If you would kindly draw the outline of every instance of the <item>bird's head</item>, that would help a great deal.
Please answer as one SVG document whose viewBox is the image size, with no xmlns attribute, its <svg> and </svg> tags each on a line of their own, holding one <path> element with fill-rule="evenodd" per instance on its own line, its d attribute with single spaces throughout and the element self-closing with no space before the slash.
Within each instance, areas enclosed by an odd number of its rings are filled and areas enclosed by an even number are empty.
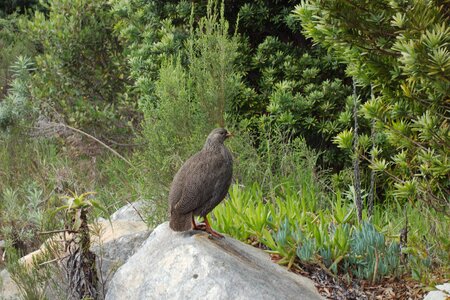
<svg viewBox="0 0 450 300">
<path fill-rule="evenodd" d="M 227 138 L 232 136 L 232 134 L 227 130 L 223 128 L 216 128 L 209 134 L 207 139 L 207 143 L 214 143 L 212 144 L 219 143 L 223 143 Z"/>
</svg>

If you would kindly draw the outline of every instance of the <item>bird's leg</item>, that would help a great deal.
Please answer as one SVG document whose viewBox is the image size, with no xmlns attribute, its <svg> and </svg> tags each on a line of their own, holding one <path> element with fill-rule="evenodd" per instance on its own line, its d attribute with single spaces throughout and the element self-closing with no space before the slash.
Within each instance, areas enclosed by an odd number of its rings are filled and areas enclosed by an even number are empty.
<svg viewBox="0 0 450 300">
<path fill-rule="evenodd" d="M 224 236 L 213 230 L 210 225 L 207 218 L 206 219 L 206 215 L 204 218 L 205 226 L 205 231 L 212 235 L 213 236 L 219 238 L 223 238 Z"/>
<path fill-rule="evenodd" d="M 195 221 L 194 215 L 192 215 L 192 229 L 195 230 L 200 230 L 205 231 L 206 227 L 206 225 L 202 223 L 198 224 Z"/>
</svg>

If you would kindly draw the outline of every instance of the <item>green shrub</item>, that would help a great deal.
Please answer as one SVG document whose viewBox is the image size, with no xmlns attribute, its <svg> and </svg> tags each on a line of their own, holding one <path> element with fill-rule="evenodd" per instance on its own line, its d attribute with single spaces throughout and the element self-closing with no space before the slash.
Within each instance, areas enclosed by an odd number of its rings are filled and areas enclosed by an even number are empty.
<svg viewBox="0 0 450 300">
<path fill-rule="evenodd" d="M 449 157 L 450 138 L 448 124 L 449 111 L 448 106 L 448 97 L 450 90 L 450 79 L 448 75 L 450 68 L 449 36 L 448 16 L 443 1 L 429 1 L 413 0 L 404 5 L 396 1 L 387 3 L 375 2 L 363 6 L 357 1 L 328 0 L 324 1 L 309 0 L 303 2 L 295 8 L 294 14 L 301 19 L 304 32 L 316 42 L 330 50 L 347 64 L 347 74 L 354 77 L 359 84 L 373 89 L 373 97 L 363 104 L 361 111 L 367 119 L 373 122 L 374 129 L 381 138 L 378 142 L 372 156 L 369 160 L 370 167 L 381 174 L 388 193 L 393 193 L 397 199 L 420 201 L 448 213 L 450 184 L 448 176 L 450 170 Z M 340 135 L 341 141 L 344 136 L 350 136 L 348 131 Z"/>
<path fill-rule="evenodd" d="M 388 245 L 384 235 L 377 231 L 371 223 L 363 223 L 358 229 L 354 230 L 350 244 L 350 255 L 343 262 L 343 266 L 344 272 L 351 272 L 358 278 L 362 278 L 374 281 L 384 277 L 384 276 L 395 275 L 399 272 L 400 256 L 400 248 L 399 244 L 394 242 L 389 244 Z"/>
<path fill-rule="evenodd" d="M 31 115 L 36 112 L 36 107 L 32 104 L 29 84 L 30 84 L 31 76 L 30 72 L 33 70 L 33 64 L 29 58 L 25 57 L 19 56 L 16 62 L 11 67 L 12 73 L 13 71 L 11 86 L 8 90 L 8 93 L 0 104 L 0 130 L 4 130 L 13 125 L 19 125 L 20 122 L 23 126 L 29 120 Z"/>
<path fill-rule="evenodd" d="M 0 209 L 1 223 L 0 232 L 6 239 L 9 243 L 10 247 L 19 252 L 21 256 L 25 255 L 27 251 L 39 244 L 39 238 L 36 237 L 36 233 L 42 226 L 44 218 L 44 212 L 42 208 L 43 204 L 43 191 L 38 188 L 35 184 L 29 184 L 24 192 L 17 190 L 9 189 L 5 189 L 0 196 Z"/>
<path fill-rule="evenodd" d="M 118 0 L 112 1 L 112 11 L 114 14 L 116 23 L 114 27 L 121 41 L 125 45 L 124 53 L 127 58 L 130 75 L 133 81 L 128 87 L 128 91 L 139 99 L 139 102 L 157 104 L 158 100 L 155 95 L 155 84 L 158 78 L 162 65 L 170 57 L 176 57 L 185 51 L 184 43 L 189 36 L 190 23 L 192 4 L 186 1 L 165 1 L 159 0 L 155 1 L 135 0 L 128 1 Z"/>
<path fill-rule="evenodd" d="M 251 124 L 246 129 L 238 128 L 239 133 L 245 132 L 252 136 L 266 135 L 268 130 L 259 131 L 261 126 L 266 126 L 269 121 L 274 128 L 280 128 L 291 133 L 295 137 L 303 137 L 309 146 L 321 151 L 320 164 L 325 168 L 341 168 L 345 162 L 345 154 L 332 143 L 332 137 L 341 130 L 349 127 L 347 98 L 349 91 L 341 66 L 335 59 L 320 49 L 313 48 L 300 34 L 298 21 L 289 14 L 295 1 L 291 3 L 267 1 L 226 1 L 224 8 L 224 16 L 230 23 L 228 31 L 240 34 L 234 38 L 239 40 L 234 66 L 242 79 L 235 80 L 235 87 L 227 105 L 228 120 L 235 124 L 241 121 Z M 127 1 L 115 0 L 112 8 L 117 18 L 116 29 L 124 42 L 128 46 L 127 55 L 134 84 L 131 88 L 142 102 L 158 105 L 160 99 L 157 94 L 156 84 L 161 66 L 165 65 L 168 57 L 179 57 L 181 66 L 185 67 L 190 64 L 185 43 L 189 36 L 191 18 L 189 12 L 193 11 L 192 21 L 194 25 L 207 14 L 207 1 L 198 1 L 194 5 L 187 1 L 153 1 L 149 2 L 140 0 Z"/>
<path fill-rule="evenodd" d="M 156 104 L 150 99 L 141 99 L 140 106 L 144 114 L 143 137 L 148 144 L 142 163 L 143 168 L 148 168 L 148 180 L 158 193 L 165 193 L 175 173 L 184 161 L 195 152 L 200 150 L 208 134 L 213 128 L 225 125 L 225 118 L 229 103 L 236 91 L 241 76 L 234 70 L 234 64 L 238 43 L 235 38 L 228 35 L 228 24 L 221 13 L 214 8 L 211 1 L 207 16 L 201 19 L 196 27 L 192 27 L 189 38 L 186 42 L 186 59 L 189 63 L 185 67 L 179 54 L 166 59 L 159 72 L 159 78 L 155 85 L 155 95 L 158 100 Z M 166 207 L 165 199 L 160 199 L 162 208 Z"/>
<path fill-rule="evenodd" d="M 16 61 L 19 56 L 31 57 L 34 55 L 35 51 L 34 45 L 30 42 L 26 34 L 20 31 L 19 26 L 20 21 L 25 19 L 27 17 L 14 14 L 10 15 L 4 18 L 1 17 L 1 10 L 0 13 L 0 101 L 5 97 L 11 84 L 11 83 L 14 72 L 11 67 Z"/>
<path fill-rule="evenodd" d="M 135 103 L 125 94 L 124 86 L 128 75 L 121 46 L 113 32 L 113 18 L 110 12 L 110 5 L 103 1 L 96 1 L 78 0 L 74 1 L 62 0 L 55 0 L 41 3 L 46 12 L 36 10 L 33 17 L 29 21 L 21 22 L 21 28 L 28 33 L 30 39 L 40 50 L 39 54 L 35 57 L 36 69 L 31 85 L 32 95 L 39 103 L 44 114 L 52 120 L 63 121 L 73 126 L 87 130 L 99 132 L 121 133 L 129 131 L 127 121 L 134 117 L 133 111 Z"/>
</svg>

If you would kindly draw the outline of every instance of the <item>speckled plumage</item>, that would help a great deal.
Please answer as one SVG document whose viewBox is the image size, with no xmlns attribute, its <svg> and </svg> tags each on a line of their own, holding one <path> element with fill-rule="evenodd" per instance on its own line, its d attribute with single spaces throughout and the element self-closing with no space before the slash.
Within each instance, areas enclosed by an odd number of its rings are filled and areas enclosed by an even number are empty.
<svg viewBox="0 0 450 300">
<path fill-rule="evenodd" d="M 205 218 L 207 214 L 225 198 L 232 179 L 232 158 L 231 154 L 224 144 L 225 139 L 230 135 L 227 130 L 220 128 L 216 128 L 210 133 L 201 151 L 189 158 L 178 171 L 173 180 L 169 194 L 170 216 L 170 227 L 176 231 L 183 231 L 190 230 L 192 226 L 192 216 L 200 216 Z"/>
</svg>

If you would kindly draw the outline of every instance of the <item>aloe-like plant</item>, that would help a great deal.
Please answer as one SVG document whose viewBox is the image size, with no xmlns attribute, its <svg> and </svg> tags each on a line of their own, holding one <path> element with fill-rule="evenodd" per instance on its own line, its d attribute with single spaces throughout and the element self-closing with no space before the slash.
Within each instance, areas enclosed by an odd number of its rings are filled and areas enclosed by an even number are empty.
<svg viewBox="0 0 450 300">
<path fill-rule="evenodd" d="M 219 230 L 245 241 L 249 240 L 264 245 L 269 253 L 276 255 L 278 263 L 291 267 L 297 259 L 302 263 L 307 264 L 316 263 L 336 274 L 346 272 L 358 278 L 370 280 L 374 282 L 387 275 L 397 275 L 400 262 L 400 251 L 399 244 L 394 241 L 388 241 L 383 233 L 379 232 L 373 224 L 366 222 L 358 226 L 351 200 L 342 198 L 340 193 L 336 193 L 328 208 L 320 210 L 317 205 L 316 199 L 304 190 L 295 192 L 295 185 L 291 183 L 280 184 L 284 193 L 275 192 L 276 196 L 273 200 L 269 200 L 264 197 L 261 189 L 257 184 L 247 187 L 243 187 L 236 184 L 230 190 L 230 199 L 217 207 L 213 213 L 218 222 Z"/>
<path fill-rule="evenodd" d="M 80 299 L 89 298 L 96 299 L 99 294 L 99 280 L 97 276 L 96 261 L 96 256 L 90 249 L 90 231 L 88 225 L 88 209 L 93 207 L 104 210 L 95 200 L 88 197 L 94 192 L 89 192 L 79 195 L 73 192 L 71 196 L 65 196 L 68 203 L 58 209 L 64 209 L 68 217 L 68 221 L 65 229 L 73 234 L 72 238 L 66 240 L 65 247 L 69 254 L 65 262 L 66 269 L 65 269 L 69 284 L 70 291 L 72 296 Z"/>
</svg>

